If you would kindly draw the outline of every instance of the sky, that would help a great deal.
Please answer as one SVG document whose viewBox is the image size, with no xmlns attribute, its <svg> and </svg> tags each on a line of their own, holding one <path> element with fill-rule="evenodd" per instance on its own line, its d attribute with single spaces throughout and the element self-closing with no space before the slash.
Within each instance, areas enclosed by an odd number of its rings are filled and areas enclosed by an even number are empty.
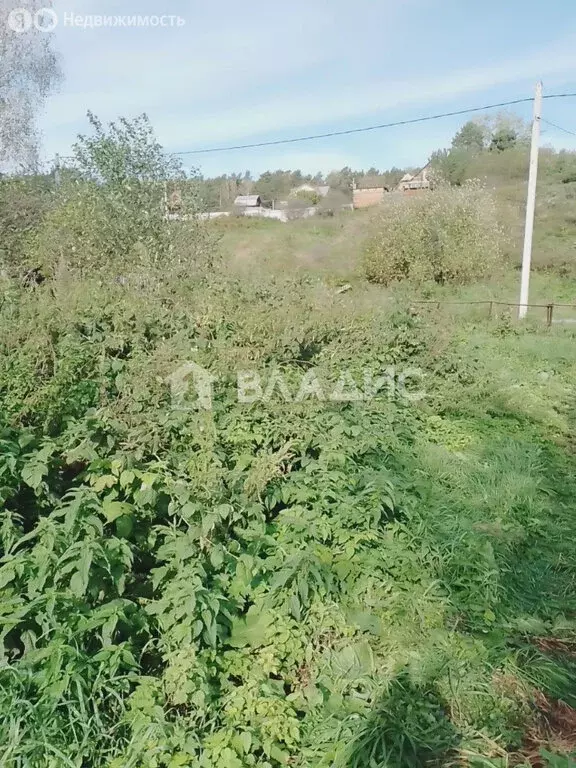
<svg viewBox="0 0 576 768">
<path fill-rule="evenodd" d="M 576 92 L 576 3 L 572 0 L 407 0 L 274 0 L 251 3 L 234 0 L 122 0 L 78 0 L 55 0 L 51 4 L 59 19 L 53 36 L 65 76 L 59 91 L 49 98 L 40 124 L 45 158 L 68 154 L 77 134 L 87 131 L 87 109 L 105 121 L 147 113 L 164 148 L 175 152 L 258 142 L 350 129 L 532 96 L 536 80 L 543 79 L 545 93 Z M 184 164 L 209 176 L 222 173 L 299 168 L 312 174 L 349 166 L 356 169 L 423 166 L 434 149 L 447 146 L 465 117 L 358 134 L 279 146 L 182 156 Z M 71 15 L 171 15 L 180 17 L 184 24 L 164 27 L 81 27 L 63 23 Z M 543 117 L 576 133 L 576 98 L 544 101 Z M 543 144 L 576 149 L 576 138 L 544 124 Z M 529 119 L 531 104 L 512 108 L 517 115 Z"/>
</svg>

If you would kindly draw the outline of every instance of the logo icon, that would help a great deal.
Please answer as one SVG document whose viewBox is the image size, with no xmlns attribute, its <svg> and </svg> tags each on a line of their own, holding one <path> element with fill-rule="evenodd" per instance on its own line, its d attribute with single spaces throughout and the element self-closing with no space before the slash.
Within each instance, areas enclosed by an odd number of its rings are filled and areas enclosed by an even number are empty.
<svg viewBox="0 0 576 768">
<path fill-rule="evenodd" d="M 180 410 L 191 410 L 185 405 L 185 401 L 186 396 L 190 390 L 190 384 L 193 383 L 194 388 L 197 398 L 197 403 L 200 408 L 208 411 L 212 410 L 213 394 L 213 385 L 217 378 L 204 368 L 196 363 L 192 362 L 187 362 L 182 365 L 166 379 L 170 386 L 173 405 Z"/>
<path fill-rule="evenodd" d="M 52 32 L 56 27 L 58 23 L 58 17 L 55 11 L 51 8 L 40 8 L 35 14 L 24 8 L 13 9 L 8 15 L 7 20 L 7 27 L 15 33 L 19 34 L 27 32 L 34 26 L 38 31 L 48 33 Z"/>
<path fill-rule="evenodd" d="M 8 14 L 7 25 L 9 29 L 18 34 L 26 32 L 32 28 L 33 22 L 33 17 L 31 12 L 23 8 L 13 10 Z"/>
<path fill-rule="evenodd" d="M 55 11 L 50 8 L 42 8 L 35 14 L 34 21 L 35 27 L 40 31 L 48 33 L 53 31 L 56 27 L 58 23 L 58 17 Z"/>
</svg>

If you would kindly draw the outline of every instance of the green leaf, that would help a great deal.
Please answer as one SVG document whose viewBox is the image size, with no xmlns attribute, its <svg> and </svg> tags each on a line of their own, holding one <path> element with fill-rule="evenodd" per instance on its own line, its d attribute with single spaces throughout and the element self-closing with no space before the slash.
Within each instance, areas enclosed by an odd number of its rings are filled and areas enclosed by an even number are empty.
<svg viewBox="0 0 576 768">
<path fill-rule="evenodd" d="M 554 754 L 543 748 L 539 751 L 542 758 L 546 759 L 548 768 L 576 768 L 576 760 L 573 756 Z"/>
<path fill-rule="evenodd" d="M 193 638 L 195 639 L 199 637 L 202 632 L 204 628 L 204 623 L 200 620 L 199 619 L 194 622 L 192 630 L 193 632 Z"/>
<path fill-rule="evenodd" d="M 297 621 L 301 621 L 302 616 L 301 605 L 297 595 L 296 594 L 292 594 L 289 601 L 290 607 L 290 611 L 292 615 Z"/>
<path fill-rule="evenodd" d="M 24 482 L 35 491 L 40 487 L 43 478 L 48 472 L 47 465 L 34 460 L 23 466 L 21 475 Z"/>
<path fill-rule="evenodd" d="M 125 502 L 111 501 L 103 501 L 102 510 L 106 519 L 107 523 L 113 522 L 123 515 L 131 515 L 133 512 L 133 506 Z"/>
<path fill-rule="evenodd" d="M 114 632 L 118 621 L 118 615 L 112 615 L 102 626 L 101 632 L 102 636 L 103 644 L 105 647 L 113 645 L 112 644 Z"/>
<path fill-rule="evenodd" d="M 227 747 L 222 750 L 219 758 L 218 763 L 221 768 L 243 768 L 242 763 L 232 749 Z"/>
<path fill-rule="evenodd" d="M 212 619 L 206 626 L 203 636 L 206 643 L 212 647 L 216 647 L 217 637 L 217 623 L 215 619 Z"/>
<path fill-rule="evenodd" d="M 210 556 L 210 561 L 212 565 L 215 569 L 219 569 L 222 565 L 224 561 L 224 553 L 221 547 L 217 546 L 214 546 L 211 551 Z"/>
<path fill-rule="evenodd" d="M 348 619 L 350 623 L 357 626 L 363 632 L 368 632 L 371 634 L 378 636 L 382 633 L 382 621 L 375 615 L 365 611 L 357 610 L 352 610 L 348 612 Z"/>
<path fill-rule="evenodd" d="M 70 590 L 78 597 L 82 597 L 86 592 L 88 585 L 92 560 L 92 550 L 89 542 L 86 542 L 80 551 L 80 556 L 78 562 L 78 569 L 73 575 L 70 582 Z"/>
<path fill-rule="evenodd" d="M 232 515 L 234 510 L 231 504 L 222 504 L 215 507 L 214 512 L 220 516 L 224 520 L 228 519 Z"/>
<path fill-rule="evenodd" d="M 270 612 L 266 611 L 261 612 L 255 605 L 249 609 L 246 619 L 240 620 L 235 620 L 233 626 L 231 636 L 228 641 L 229 646 L 238 648 L 249 646 L 253 648 L 259 647 L 267 643 L 271 634 L 271 629 L 274 622 L 274 617 Z"/>
<path fill-rule="evenodd" d="M 70 588 L 74 595 L 80 597 L 84 594 L 85 590 L 85 586 L 83 581 L 82 576 L 77 570 L 71 578 L 70 583 Z"/>
<path fill-rule="evenodd" d="M 14 568 L 10 565 L 4 565 L 0 570 L 0 589 L 5 588 L 9 583 L 15 579 L 16 575 Z"/>
<path fill-rule="evenodd" d="M 123 470 L 120 476 L 120 484 L 122 488 L 126 488 L 128 486 L 132 484 L 136 477 L 134 472 L 129 470 Z"/>
<path fill-rule="evenodd" d="M 315 707 L 321 705 L 323 702 L 323 695 L 320 689 L 313 684 L 309 684 L 303 689 L 303 693 L 306 700 L 311 707 Z"/>
<path fill-rule="evenodd" d="M 18 438 L 18 445 L 22 448 L 24 448 L 34 441 L 34 434 L 30 432 L 22 432 Z"/>
<path fill-rule="evenodd" d="M 232 740 L 232 743 L 237 752 L 241 754 L 248 754 L 250 751 L 252 743 L 252 737 L 250 733 L 246 731 L 235 735 Z"/>
<path fill-rule="evenodd" d="M 117 535 L 121 538 L 128 538 L 131 534 L 133 530 L 134 526 L 134 519 L 132 515 L 125 515 L 125 514 L 116 519 L 116 527 Z"/>
<path fill-rule="evenodd" d="M 112 475 L 103 475 L 97 478 L 93 484 L 94 490 L 99 493 L 106 489 L 114 486 L 117 482 L 117 478 Z"/>
<path fill-rule="evenodd" d="M 153 473 L 145 473 L 141 475 L 142 486 L 141 490 L 147 490 L 152 488 L 154 484 L 159 478 L 159 476 Z"/>
<path fill-rule="evenodd" d="M 219 516 L 211 511 L 203 516 L 201 525 L 202 535 L 206 538 L 212 530 L 215 525 L 219 520 Z"/>
<path fill-rule="evenodd" d="M 357 643 L 354 647 L 361 674 L 367 675 L 372 673 L 374 670 L 374 658 L 372 649 L 366 641 L 361 643 Z"/>
<path fill-rule="evenodd" d="M 288 763 L 290 756 L 288 753 L 284 752 L 278 747 L 274 745 L 271 748 L 269 754 L 270 757 L 283 765 L 289 764 Z"/>
</svg>

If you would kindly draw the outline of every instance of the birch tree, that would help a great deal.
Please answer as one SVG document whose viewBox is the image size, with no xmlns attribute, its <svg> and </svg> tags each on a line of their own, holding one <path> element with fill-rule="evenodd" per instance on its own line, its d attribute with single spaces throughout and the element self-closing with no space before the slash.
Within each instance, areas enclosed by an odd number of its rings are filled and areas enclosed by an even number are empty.
<svg viewBox="0 0 576 768">
<path fill-rule="evenodd" d="M 61 72 L 57 56 L 52 47 L 52 35 L 48 30 L 52 25 L 49 17 L 35 16 L 42 6 L 41 0 L 0 0 L 0 171 L 19 169 L 33 169 L 37 162 L 39 137 L 37 129 L 37 117 L 48 95 L 60 81 Z"/>
</svg>

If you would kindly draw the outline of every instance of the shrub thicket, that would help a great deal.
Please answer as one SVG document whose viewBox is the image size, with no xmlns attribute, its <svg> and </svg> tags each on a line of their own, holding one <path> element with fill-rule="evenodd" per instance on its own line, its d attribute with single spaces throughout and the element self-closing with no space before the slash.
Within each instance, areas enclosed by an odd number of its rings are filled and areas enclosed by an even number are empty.
<svg viewBox="0 0 576 768">
<path fill-rule="evenodd" d="M 433 281 L 442 284 L 451 282 L 465 283 L 493 271 L 501 260 L 502 234 L 497 222 L 495 204 L 490 194 L 479 183 L 471 182 L 458 189 L 440 188 L 433 192 L 412 197 L 390 196 L 376 223 L 376 233 L 370 239 L 365 249 L 363 261 L 366 277 L 371 281 L 384 284 L 406 279 L 417 282 Z"/>
<path fill-rule="evenodd" d="M 130 121 L 123 119 L 104 128 L 94 115 L 89 115 L 93 136 L 80 136 L 74 148 L 74 160 L 70 168 L 62 173 L 62 182 L 56 191 L 54 206 L 34 235 L 30 247 L 31 259 L 49 275 L 60 268 L 81 274 L 92 273 L 96 271 L 122 273 L 147 269 L 196 265 L 212 252 L 207 246 L 207 233 L 196 215 L 199 209 L 195 186 L 195 176 L 187 177 L 177 162 L 166 155 L 156 139 L 150 123 L 145 115 Z M 182 199 L 180 207 L 182 215 L 178 222 L 168 222 L 166 200 L 169 187 L 176 187 Z M 187 245 L 184 249 L 174 247 L 180 240 Z"/>
</svg>

